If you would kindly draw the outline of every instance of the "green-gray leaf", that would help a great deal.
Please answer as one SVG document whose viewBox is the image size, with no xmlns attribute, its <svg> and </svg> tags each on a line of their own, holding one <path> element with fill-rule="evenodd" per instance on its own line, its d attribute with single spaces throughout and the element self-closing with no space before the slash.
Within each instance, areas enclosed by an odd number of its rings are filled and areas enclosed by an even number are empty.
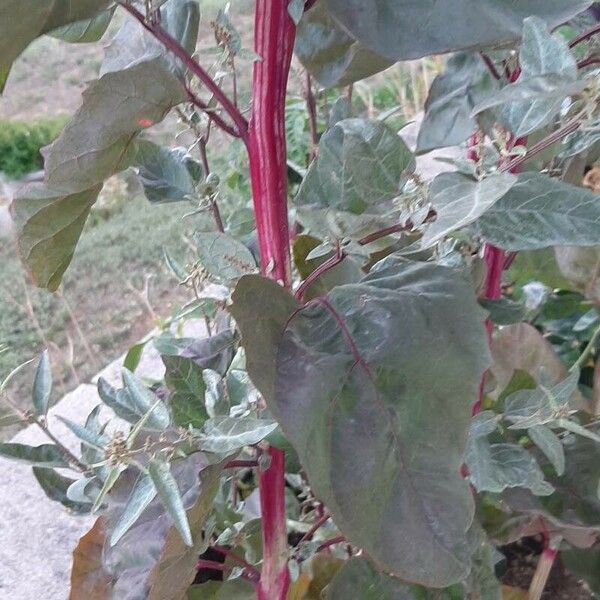
<svg viewBox="0 0 600 600">
<path fill-rule="evenodd" d="M 554 386 L 548 386 L 541 383 L 533 390 L 519 390 L 509 395 L 505 400 L 505 407 L 504 418 L 512 423 L 509 429 L 525 429 L 549 423 L 562 416 L 567 415 L 571 412 L 571 399 L 577 388 L 579 377 L 579 371 L 575 371 Z"/>
<path fill-rule="evenodd" d="M 227 284 L 234 284 L 240 277 L 257 271 L 256 262 L 250 250 L 239 241 L 227 234 L 219 232 L 200 232 L 194 238 L 200 262 L 207 271 L 220 282 Z"/>
<path fill-rule="evenodd" d="M 401 138 L 379 120 L 352 119 L 339 121 L 323 135 L 320 142 L 318 157 L 311 165 L 296 197 L 295 203 L 300 206 L 309 205 L 324 208 L 334 208 L 360 215 L 369 208 L 377 210 L 379 204 L 390 200 L 398 195 L 407 178 L 415 170 L 415 158 Z M 379 212 L 383 211 L 385 207 L 379 207 Z"/>
<path fill-rule="evenodd" d="M 517 183 L 481 217 L 473 225 L 475 232 L 489 242 L 504 249 L 513 251 L 537 249 L 560 245 L 585 246 L 598 245 L 600 237 L 600 203 L 596 194 L 590 190 L 570 185 L 539 173 L 526 173 L 519 175 Z"/>
<path fill-rule="evenodd" d="M 29 44 L 34 39 L 46 33 L 68 24 L 93 17 L 105 9 L 110 4 L 110 0 L 79 0 L 75 3 L 70 0 L 4 0 L 0 5 L 0 70 L 10 65 Z"/>
<path fill-rule="evenodd" d="M 166 367 L 165 382 L 171 392 L 169 403 L 173 416 L 174 423 L 183 427 L 191 426 L 199 429 L 208 418 L 205 403 L 205 394 L 206 388 L 203 378 L 203 369 L 191 359 L 177 356 L 163 356 L 162 359 Z"/>
<path fill-rule="evenodd" d="M 478 437 L 471 435 L 465 454 L 465 463 L 469 472 L 469 479 L 478 492 L 487 491 L 495 493 L 499 493 L 507 488 L 518 487 L 529 488 L 535 495 L 544 496 L 550 495 L 554 490 L 553 486 L 545 481 L 543 472 L 534 458 L 529 452 L 520 446 L 506 443 L 490 444 L 485 436 Z"/>
<path fill-rule="evenodd" d="M 257 444 L 275 430 L 278 426 L 276 422 L 270 420 L 258 419 L 251 417 L 232 417 L 222 416 L 210 419 L 205 423 L 201 437 L 200 445 L 202 450 L 209 452 L 226 454 L 236 451 L 246 446 Z"/>
<path fill-rule="evenodd" d="M 431 86 L 425 108 L 425 114 L 419 131 L 417 143 L 417 153 L 423 153 L 439 148 L 460 144 L 469 138 L 477 128 L 477 122 L 471 114 L 475 106 L 490 88 L 495 89 L 497 85 L 479 55 L 474 53 L 459 53 L 448 60 L 444 73 L 436 77 Z"/>
<path fill-rule="evenodd" d="M 109 542 L 111 546 L 115 545 L 135 523 L 157 494 L 155 486 L 152 479 L 149 475 L 141 474 L 140 475 L 133 488 L 130 496 L 122 513 L 112 531 Z"/>
<path fill-rule="evenodd" d="M 392 60 L 406 60 L 453 51 L 510 44 L 520 38 L 523 19 L 532 15 L 544 16 L 551 28 L 561 24 L 591 5 L 589 0 L 478 0 L 418 0 L 369 0 L 323 0 L 331 12 L 350 35 L 372 50 Z M 426 24 L 428 35 L 415 35 L 415 24 Z M 457 15 L 469 15 L 466 19 L 457 18 Z"/>
<path fill-rule="evenodd" d="M 283 293 L 271 293 L 272 284 L 259 278 L 242 278 L 234 295 L 233 313 L 240 327 L 248 358 L 258 354 L 261 359 L 248 362 L 249 372 L 299 456 L 317 496 L 327 505 L 336 523 L 352 543 L 359 545 L 381 566 L 408 580 L 439 587 L 461 580 L 470 569 L 466 533 L 472 519 L 472 499 L 458 474 L 468 430 L 470 407 L 489 357 L 479 310 L 467 274 L 431 264 L 406 262 L 393 256 L 382 261 L 358 284 L 340 286 L 291 315 L 295 303 Z M 434 381 L 427 367 L 433 360 L 438 367 Z M 256 331 L 262 320 L 270 322 L 266 330 Z M 428 499 L 443 497 L 443 503 L 433 506 Z M 267 363 L 275 357 L 276 371 Z M 437 564 L 435 573 L 425 565 Z"/>
<path fill-rule="evenodd" d="M 137 422 L 143 415 L 138 410 L 126 389 L 119 390 L 110 385 L 103 377 L 99 377 L 97 385 L 98 393 L 102 401 L 115 412 L 116 415 L 132 424 Z"/>
<path fill-rule="evenodd" d="M 429 190 L 430 200 L 437 214 L 435 221 L 426 228 L 421 242 L 424 247 L 428 247 L 438 242 L 450 233 L 473 223 L 510 190 L 517 180 L 516 176 L 506 173 L 501 173 L 489 176 L 481 181 L 477 181 L 459 173 L 442 173 L 433 180 Z"/>
<path fill-rule="evenodd" d="M 47 468 L 60 467 L 68 467 L 69 465 L 65 458 L 63 453 L 58 446 L 51 444 L 44 444 L 37 446 L 33 446 L 17 443 L 0 443 L 0 456 L 12 460 L 29 464 L 35 466 Z"/>
<path fill-rule="evenodd" d="M 161 460 L 153 459 L 148 463 L 148 473 L 153 483 L 159 497 L 166 510 L 173 520 L 176 527 L 186 545 L 190 547 L 193 545 L 192 535 L 184 506 L 177 483 L 171 472 L 169 464 Z"/>
<path fill-rule="evenodd" d="M 536 17 L 530 17 L 524 20 L 523 38 L 519 56 L 519 60 L 522 71 L 519 79 L 526 84 L 528 80 L 539 76 L 556 75 L 565 83 L 573 83 L 577 78 L 577 65 L 575 56 L 569 48 L 566 41 L 560 34 L 552 35 L 543 21 Z M 500 118 L 510 131 L 518 137 L 527 135 L 549 123 L 555 118 L 564 99 L 569 94 L 568 92 L 551 99 L 537 98 L 523 102 L 512 103 L 500 112 Z"/>
<path fill-rule="evenodd" d="M 162 402 L 157 403 L 158 397 L 142 383 L 140 379 L 125 368 L 122 371 L 123 381 L 130 398 L 140 418 L 144 417 L 151 410 L 147 420 L 147 424 L 150 428 L 159 429 L 166 429 L 170 424 L 171 420 L 168 409 Z"/>
<path fill-rule="evenodd" d="M 345 563 L 326 589 L 325 600 L 348 600 L 352 598 L 363 600 L 414 600 L 418 597 L 408 585 L 391 576 L 376 570 L 366 558 L 353 558 Z"/>
<path fill-rule="evenodd" d="M 53 30 L 48 35 L 69 43 L 87 43 L 96 42 L 100 40 L 108 28 L 115 11 L 114 7 L 98 14 L 90 18 L 68 24 Z"/>
<path fill-rule="evenodd" d="M 139 176 L 146 196 L 150 202 L 173 202 L 191 200 L 195 198 L 195 183 L 188 167 L 188 162 L 192 160 L 183 149 L 178 148 L 174 150 L 163 148 L 149 141 L 144 140 L 137 143 L 136 165 L 139 170 Z"/>
<path fill-rule="evenodd" d="M 36 285 L 55 291 L 58 287 L 63 275 L 72 259 L 76 246 L 92 206 L 95 202 L 101 189 L 99 185 L 81 192 L 65 193 L 59 190 L 54 190 L 45 185 L 36 183 L 25 187 L 19 193 L 13 205 L 20 254 L 28 268 Z"/>
<path fill-rule="evenodd" d="M 547 426 L 539 425 L 528 429 L 528 435 L 534 443 L 546 457 L 552 465 L 559 476 L 563 475 L 565 468 L 565 455 L 563 446 L 559 437 Z"/>
<path fill-rule="evenodd" d="M 323 87 L 344 86 L 379 72 L 391 66 L 394 62 L 366 49 L 341 28 L 323 2 L 319 2 L 303 16 L 298 28 L 295 48 L 295 52 L 299 60 Z"/>
<path fill-rule="evenodd" d="M 47 497 L 54 501 L 58 502 L 73 512 L 82 514 L 90 512 L 92 503 L 88 501 L 83 502 L 79 502 L 69 499 L 67 492 L 75 480 L 64 476 L 53 469 L 36 467 L 31 468 L 34 475 Z"/>
<path fill-rule="evenodd" d="M 52 389 L 52 374 L 48 350 L 46 348 L 41 355 L 34 379 L 33 390 L 33 403 L 35 411 L 38 415 L 42 416 L 46 415 L 49 407 Z"/>
<path fill-rule="evenodd" d="M 23 190 L 15 199 L 15 213 L 18 237 L 21 254 L 37 285 L 55 290 L 71 260 L 90 208 L 94 203 L 105 179 L 133 164 L 136 154 L 135 139 L 140 131 L 162 120 L 169 110 L 186 99 L 188 95 L 180 81 L 178 67 L 164 49 L 160 54 L 146 55 L 145 48 L 133 44 L 133 53 L 139 60 L 123 70 L 107 71 L 83 93 L 83 104 L 55 142 L 45 150 L 46 182 Z"/>
</svg>

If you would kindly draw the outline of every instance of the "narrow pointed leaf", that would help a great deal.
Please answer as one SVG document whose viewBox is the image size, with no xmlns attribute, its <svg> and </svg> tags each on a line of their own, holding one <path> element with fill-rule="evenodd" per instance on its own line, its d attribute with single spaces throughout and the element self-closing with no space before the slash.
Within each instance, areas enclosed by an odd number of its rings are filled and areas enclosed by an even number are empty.
<svg viewBox="0 0 600 600">
<path fill-rule="evenodd" d="M 0 443 L 0 456 L 8 459 L 26 463 L 32 465 L 46 468 L 59 467 L 68 467 L 69 465 L 59 447 L 52 444 L 44 444 L 37 446 L 33 446 L 17 443 Z"/>
<path fill-rule="evenodd" d="M 149 475 L 141 474 L 134 486 L 124 510 L 111 533 L 110 538 L 110 545 L 114 546 L 133 525 L 156 496 L 156 489 L 152 479 Z"/>
<path fill-rule="evenodd" d="M 193 545 L 192 536 L 186 513 L 177 483 L 171 472 L 169 464 L 157 459 L 152 459 L 148 465 L 148 473 L 156 489 L 157 494 L 168 513 L 171 517 L 185 544 L 190 547 Z"/>
<path fill-rule="evenodd" d="M 61 503 L 66 508 L 76 513 L 84 514 L 90 512 L 92 506 L 91 502 L 78 502 L 71 500 L 68 496 L 67 492 L 70 486 L 76 481 L 62 475 L 53 469 L 36 467 L 34 466 L 32 470 L 37 481 L 42 488 L 47 497 L 54 501 Z"/>
<path fill-rule="evenodd" d="M 66 425 L 70 431 L 76 435 L 86 446 L 99 451 L 103 451 L 103 447 L 107 440 L 104 436 L 98 435 L 96 432 L 88 430 L 87 428 L 59 415 L 58 419 Z"/>
<path fill-rule="evenodd" d="M 107 495 L 115 485 L 120 475 L 123 470 L 123 468 L 119 466 L 115 466 L 110 469 L 105 480 L 101 489 L 93 504 L 92 509 L 93 513 L 97 512 L 101 507 Z"/>
<path fill-rule="evenodd" d="M 124 368 L 122 371 L 123 381 L 130 398 L 140 418 L 146 418 L 146 422 L 150 428 L 160 429 L 164 429 L 168 427 L 171 421 L 169 410 L 157 396 L 142 383 L 140 379 L 128 370 Z"/>
<path fill-rule="evenodd" d="M 48 350 L 44 350 L 40 357 L 34 380 L 33 389 L 33 403 L 36 413 L 41 416 L 45 416 L 49 408 L 52 389 L 52 374 Z"/>
<path fill-rule="evenodd" d="M 535 444 L 550 462 L 559 476 L 563 475 L 565 468 L 565 455 L 563 447 L 559 437 L 548 427 L 539 425 L 532 428 L 528 429 L 528 435 Z"/>
<path fill-rule="evenodd" d="M 215 417 L 205 423 L 200 443 L 201 449 L 205 451 L 225 454 L 233 452 L 249 445 L 257 444 L 275 430 L 278 426 L 275 421 L 266 420 L 249 417 Z"/>
</svg>

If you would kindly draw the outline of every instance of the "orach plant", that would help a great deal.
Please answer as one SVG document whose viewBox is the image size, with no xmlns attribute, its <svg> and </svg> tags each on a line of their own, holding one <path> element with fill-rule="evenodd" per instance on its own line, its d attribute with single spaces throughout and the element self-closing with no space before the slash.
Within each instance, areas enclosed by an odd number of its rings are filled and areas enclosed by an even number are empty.
<svg viewBox="0 0 600 600">
<path fill-rule="evenodd" d="M 599 593 L 600 535 L 600 368 L 596 365 L 599 319 L 600 197 L 579 184 L 600 150 L 598 8 L 588 0 L 255 0 L 254 53 L 247 51 L 226 10 L 213 21 L 217 50 L 196 49 L 201 11 L 197 0 L 0 0 L 0 74 L 5 82 L 12 63 L 33 39 L 47 33 L 74 43 L 99 41 L 118 10 L 125 19 L 108 48 L 98 79 L 87 86 L 80 109 L 45 154 L 45 181 L 25 188 L 13 203 L 20 253 L 36 284 L 56 291 L 105 179 L 134 167 L 150 202 L 190 201 L 198 230 L 188 240 L 196 255 L 189 265 L 166 255 L 169 268 L 196 294 L 153 341 L 165 364 L 165 378 L 148 387 L 134 373 L 142 346 L 129 352 L 121 390 L 99 380 L 100 405 L 83 424 L 64 422 L 81 441 L 81 453 L 73 453 L 51 432 L 46 418 L 53 381 L 46 353 L 35 376 L 33 408 L 16 416 L 48 433 L 47 445 L 1 444 L 0 455 L 30 463 L 45 493 L 77 513 L 99 512 L 97 523 L 74 550 L 71 599 L 409 599 L 500 599 L 503 593 L 495 575 L 503 544 L 540 533 L 546 543 L 528 597 L 539 598 L 556 555 Z M 345 89 L 322 122 L 323 90 L 349 86 L 400 61 L 453 52 L 432 85 L 414 153 L 387 123 L 389 113 L 374 119 L 356 118 Z M 293 51 L 309 74 L 305 91 L 312 143 L 308 170 L 286 159 L 286 98 Z M 217 128 L 247 151 L 250 190 L 243 170 L 210 172 L 206 143 Z M 525 259 L 535 280 L 536 251 L 553 247 L 563 283 L 540 288 L 513 281 L 510 274 Z M 188 149 L 160 147 L 143 136 L 174 110 L 195 139 Z M 417 170 L 417 155 L 462 144 L 465 156 L 431 181 Z M 169 324 L 204 314 L 207 338 L 181 337 Z M 240 92 L 236 74 L 244 62 L 253 68 L 251 100 Z M 250 191 L 255 226 L 248 223 Z"/>
</svg>

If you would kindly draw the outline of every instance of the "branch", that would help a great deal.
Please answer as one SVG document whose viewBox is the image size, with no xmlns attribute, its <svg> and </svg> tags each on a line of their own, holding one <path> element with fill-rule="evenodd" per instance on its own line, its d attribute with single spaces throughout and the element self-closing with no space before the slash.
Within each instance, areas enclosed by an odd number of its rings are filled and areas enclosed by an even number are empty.
<svg viewBox="0 0 600 600">
<path fill-rule="evenodd" d="M 501 77 L 496 67 L 491 59 L 486 53 L 480 52 L 480 55 L 487 67 L 491 74 L 496 80 L 500 80 Z"/>
<path fill-rule="evenodd" d="M 301 301 L 308 288 L 321 276 L 339 264 L 345 259 L 347 255 L 342 249 L 338 248 L 335 255 L 331 257 L 314 270 L 301 284 L 298 288 L 295 294 L 296 299 Z M 413 225 L 412 221 L 408 220 L 403 224 L 396 224 L 380 230 L 366 236 L 357 241 L 359 245 L 364 246 L 395 233 L 399 233 L 412 230 Z M 430 210 L 424 222 L 430 222 L 436 215 L 435 210 Z"/>
<path fill-rule="evenodd" d="M 117 0 L 117 3 L 122 7 L 173 54 L 182 61 L 193 74 L 199 78 L 202 82 L 214 96 L 236 125 L 238 136 L 246 141 L 248 125 L 247 121 L 233 103 L 203 67 L 196 62 L 183 46 L 158 24 L 153 22 L 149 22 L 142 13 L 133 6 L 125 2 L 125 0 Z"/>
<path fill-rule="evenodd" d="M 339 264 L 345 259 L 346 255 L 344 251 L 341 250 L 335 254 L 324 262 L 311 273 L 300 285 L 295 293 L 296 300 L 302 301 L 307 289 L 321 276 Z"/>
<path fill-rule="evenodd" d="M 587 40 L 600 32 L 600 22 L 593 27 L 588 30 L 583 32 L 579 35 L 572 39 L 569 43 L 569 47 L 572 48 L 582 42 Z"/>
<path fill-rule="evenodd" d="M 580 128 L 582 123 L 578 119 L 574 119 L 561 128 L 544 138 L 539 142 L 527 150 L 526 154 L 518 157 L 509 162 L 499 169 L 502 172 L 510 172 L 518 169 L 532 157 L 542 152 L 555 143 L 563 139 Z"/>
<path fill-rule="evenodd" d="M 583 59 L 577 63 L 577 68 L 580 69 L 593 65 L 600 64 L 600 58 L 596 57 L 589 57 L 585 59 Z"/>
<path fill-rule="evenodd" d="M 320 552 L 334 545 L 346 542 L 346 538 L 343 536 L 339 536 L 332 538 L 324 542 L 317 548 L 317 552 Z"/>
<path fill-rule="evenodd" d="M 229 124 L 213 109 L 205 102 L 194 93 L 186 82 L 182 82 L 187 92 L 189 101 L 198 108 L 207 114 L 208 118 L 224 131 L 233 137 L 240 138 L 242 137 L 238 130 L 234 128 Z"/>
<path fill-rule="evenodd" d="M 313 525 L 307 533 L 301 538 L 300 543 L 307 542 L 311 540 L 318 529 L 322 526 L 329 520 L 330 516 L 328 513 L 323 514 Z"/>
</svg>

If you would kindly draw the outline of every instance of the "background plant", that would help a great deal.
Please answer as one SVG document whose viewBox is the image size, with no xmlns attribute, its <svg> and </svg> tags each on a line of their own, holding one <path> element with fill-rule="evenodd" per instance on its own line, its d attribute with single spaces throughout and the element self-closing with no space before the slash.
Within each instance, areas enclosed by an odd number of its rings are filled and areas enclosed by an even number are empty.
<svg viewBox="0 0 600 600">
<path fill-rule="evenodd" d="M 52 394 L 49 361 L 43 354 L 35 376 L 32 411 L 23 411 L 6 397 L 17 418 L 46 430 L 52 443 L 36 448 L 6 443 L 1 454 L 31 463 L 44 490 L 76 511 L 100 511 L 98 522 L 75 551 L 71 597 L 113 597 L 176 598 L 254 596 L 271 600 L 290 597 L 499 598 L 495 546 L 540 532 L 546 541 L 530 596 L 539 597 L 558 550 L 592 583 L 599 524 L 597 387 L 597 248 L 600 236 L 600 203 L 591 191 L 575 186 L 598 153 L 596 19 L 589 2 L 523 2 L 510 13 L 491 0 L 469 4 L 471 20 L 447 31 L 458 5 L 451 1 L 426 21 L 438 36 L 415 36 L 406 23 L 421 23 L 427 7 L 384 1 L 256 2 L 254 52 L 246 50 L 226 10 L 212 22 L 216 44 L 210 61 L 195 62 L 199 6 L 191 0 L 170 0 L 164 3 L 117 3 L 130 17 L 109 47 L 100 78 L 89 86 L 80 110 L 46 154 L 46 182 L 26 188 L 15 201 L 21 253 L 37 284 L 57 290 L 105 178 L 133 166 L 150 202 L 187 202 L 203 220 L 189 240 L 192 261 L 166 254 L 166 262 L 193 299 L 172 321 L 195 315 L 205 319 L 208 338 L 182 338 L 166 324 L 153 342 L 163 357 L 166 376 L 149 387 L 135 376 L 137 351 L 128 356 L 121 390 L 99 381 L 99 396 L 122 422 L 108 421 L 96 408 L 85 424 L 67 423 L 83 444 L 75 456 L 48 430 L 45 418 Z M 347 88 L 321 117 L 311 78 L 305 84 L 309 142 L 289 163 L 285 145 L 286 87 L 294 41 L 298 58 L 322 87 L 348 86 L 399 61 L 456 50 L 431 87 L 416 153 L 464 143 L 466 157 L 430 183 L 418 173 L 416 156 L 387 124 L 388 114 L 357 119 Z M 28 37 L 3 37 L 0 48 L 4 71 L 32 37 L 75 20 L 84 32 L 104 32 L 113 4 L 89 1 L 66 21 L 59 10 L 38 21 L 40 7 L 4 8 L 29 25 Z M 570 290 L 518 284 L 523 253 L 553 248 Z M 218 128 L 234 139 L 249 161 L 250 187 L 238 158 L 231 172 L 215 173 L 207 149 Z M 140 135 L 175 108 L 194 141 L 186 148 L 161 147 Z M 236 74 L 248 64 L 254 71 L 250 119 Z M 293 194 L 293 232 L 289 232 L 288 192 Z M 252 189 L 252 211 L 240 201 Z M 549 30 L 571 19 L 561 34 Z M 76 479 L 62 475 L 62 467 L 79 474 Z M 287 134 L 301 129 L 288 121 Z M 301 158 L 315 157 L 305 170 Z"/>
</svg>

